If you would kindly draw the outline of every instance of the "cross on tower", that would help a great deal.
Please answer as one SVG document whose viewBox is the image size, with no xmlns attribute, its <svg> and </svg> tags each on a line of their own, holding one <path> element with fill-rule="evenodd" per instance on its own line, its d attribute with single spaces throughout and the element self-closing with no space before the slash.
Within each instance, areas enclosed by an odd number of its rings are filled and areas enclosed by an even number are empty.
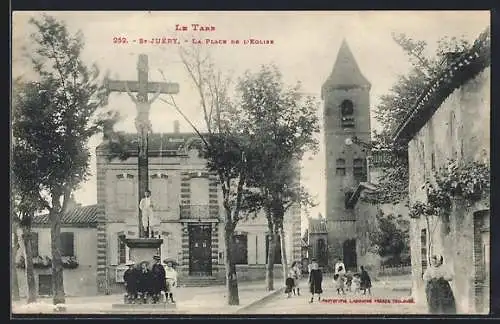
<svg viewBox="0 0 500 324">
<path fill-rule="evenodd" d="M 135 124 L 138 134 L 138 158 L 139 190 L 139 202 L 149 186 L 148 182 L 148 135 L 152 132 L 149 114 L 151 104 L 157 99 L 160 94 L 177 94 L 179 91 L 179 83 L 157 82 L 148 82 L 148 56 L 140 53 L 137 64 L 138 76 L 138 81 L 126 81 L 106 79 L 105 86 L 108 92 L 126 92 L 136 105 L 137 113 Z M 141 213 L 139 209 L 138 219 L 139 233 L 139 237 L 145 237 Z M 148 93 L 154 93 L 154 96 L 149 100 Z M 133 91 L 138 94 L 135 97 Z"/>
</svg>

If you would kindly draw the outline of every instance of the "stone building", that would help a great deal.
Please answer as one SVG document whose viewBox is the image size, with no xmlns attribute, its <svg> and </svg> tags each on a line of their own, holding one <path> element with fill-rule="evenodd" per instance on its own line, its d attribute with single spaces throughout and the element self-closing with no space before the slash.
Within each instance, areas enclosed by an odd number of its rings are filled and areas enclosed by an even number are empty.
<svg viewBox="0 0 500 324">
<path fill-rule="evenodd" d="M 316 259 L 320 267 L 324 267 L 328 265 L 328 257 L 327 253 L 328 249 L 328 231 L 327 226 L 326 219 L 319 215 L 319 218 L 308 218 L 307 238 L 308 246 L 308 253 L 309 261 Z"/>
<path fill-rule="evenodd" d="M 372 204 L 373 195 L 376 195 L 379 178 L 382 176 L 381 170 L 381 166 L 386 158 L 384 151 L 376 150 L 371 150 L 367 158 L 368 173 L 368 177 L 366 182 L 360 182 L 354 191 L 348 198 L 346 205 L 347 209 L 352 209 L 356 219 L 355 226 L 356 250 L 357 262 L 358 266 L 363 266 L 374 275 L 379 272 L 383 263 L 389 256 L 383 258 L 373 250 L 373 243 L 370 239 L 370 233 L 377 229 L 377 214 L 381 213 L 386 216 L 392 214 L 399 220 L 409 220 L 408 209 L 405 201 L 394 204 Z"/>
<path fill-rule="evenodd" d="M 426 201 L 427 197 L 423 186 L 426 181 L 433 182 L 434 171 L 446 165 L 448 159 L 464 161 L 480 161 L 489 164 L 490 154 L 490 38 L 488 29 L 476 41 L 470 50 L 450 56 L 456 58 L 444 62 L 444 71 L 424 92 L 412 111 L 400 126 L 395 135 L 395 139 L 408 144 L 409 166 L 409 194 L 410 204 L 416 201 Z M 425 303 L 424 283 L 421 277 L 428 265 L 429 255 L 439 253 L 443 255 L 445 265 L 453 269 L 455 276 L 451 284 L 456 298 L 458 313 L 487 313 L 489 305 L 489 245 L 490 235 L 489 222 L 490 216 L 489 201 L 480 201 L 471 206 L 461 206 L 454 201 L 450 218 L 439 216 L 422 217 L 411 220 L 411 245 L 413 296 L 419 303 Z"/>
<path fill-rule="evenodd" d="M 322 86 L 322 98 L 324 102 L 324 120 L 326 167 L 326 224 L 328 231 L 328 252 L 329 262 L 332 266 L 338 257 L 342 257 L 347 268 L 356 268 L 357 264 L 356 255 L 356 217 L 353 209 L 346 208 L 346 201 L 355 190 L 358 184 L 367 180 L 366 158 L 368 153 L 362 147 L 355 145 L 349 145 L 349 140 L 354 136 L 366 143 L 371 142 L 370 113 L 370 108 L 369 104 L 371 84 L 362 74 L 352 53 L 344 39 L 341 45 L 331 74 Z"/>
<path fill-rule="evenodd" d="M 181 285 L 203 285 L 223 283 L 225 279 L 224 256 L 224 237 L 222 195 L 216 175 L 207 171 L 206 162 L 200 155 L 201 142 L 195 133 L 180 133 L 176 123 L 173 133 L 161 134 L 152 134 L 149 139 L 149 182 L 155 213 L 161 220 L 160 233 L 164 242 L 161 248 L 161 256 L 176 259 L 179 265 L 179 280 Z M 120 235 L 138 236 L 138 209 L 137 148 L 134 143 L 136 134 L 125 134 L 130 144 L 130 157 L 125 160 L 113 159 L 109 161 L 107 157 L 106 142 L 97 147 L 97 196 L 99 211 L 99 222 L 97 238 L 97 273 L 99 290 L 112 292 L 122 289 L 119 275 L 128 257 L 127 247 L 120 240 Z M 249 216 L 248 220 L 240 222 L 236 228 L 235 247 L 238 278 L 242 280 L 264 278 L 268 242 L 266 218 L 260 214 L 255 217 Z M 288 262 L 301 258 L 300 216 L 300 208 L 293 206 L 287 211 L 284 228 Z M 278 243 L 275 264 L 281 263 L 281 251 Z M 279 277 L 281 273 L 281 266 L 275 266 L 275 274 Z"/>
<path fill-rule="evenodd" d="M 62 216 L 61 225 L 61 239 L 63 264 L 64 290 L 67 296 L 92 296 L 97 294 L 96 280 L 97 266 L 96 252 L 97 248 L 96 238 L 97 234 L 97 220 L 98 212 L 97 205 L 83 206 L 75 205 L 72 200 L 68 205 L 67 212 Z M 34 259 L 35 284 L 39 296 L 48 296 L 52 294 L 51 280 L 51 242 L 50 225 L 48 214 L 41 214 L 34 217 L 32 225 L 32 251 Z M 21 296 L 25 296 L 27 292 L 27 283 L 25 270 L 23 266 L 24 251 L 22 242 L 20 242 L 17 259 L 18 283 Z"/>
</svg>

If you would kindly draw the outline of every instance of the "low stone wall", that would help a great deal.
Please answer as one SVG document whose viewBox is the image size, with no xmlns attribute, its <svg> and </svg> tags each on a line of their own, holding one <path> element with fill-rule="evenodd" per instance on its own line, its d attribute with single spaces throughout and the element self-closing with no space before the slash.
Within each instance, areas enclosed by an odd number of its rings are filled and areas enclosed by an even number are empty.
<svg viewBox="0 0 500 324">
<path fill-rule="evenodd" d="M 411 274 L 412 270 L 412 269 L 411 265 L 403 265 L 399 266 L 395 266 L 387 267 L 382 266 L 378 271 L 378 276 L 392 276 L 407 275 Z"/>
<path fill-rule="evenodd" d="M 266 276 L 266 265 L 236 265 L 237 274 L 238 280 L 245 281 L 264 280 Z M 220 280 L 225 280 L 225 265 L 214 265 L 212 268 L 212 276 Z M 274 265 L 274 278 L 283 278 L 283 272 L 281 263 Z M 179 280 L 181 280 L 189 275 L 189 271 L 188 267 L 182 266 L 178 268 L 179 276 Z"/>
</svg>

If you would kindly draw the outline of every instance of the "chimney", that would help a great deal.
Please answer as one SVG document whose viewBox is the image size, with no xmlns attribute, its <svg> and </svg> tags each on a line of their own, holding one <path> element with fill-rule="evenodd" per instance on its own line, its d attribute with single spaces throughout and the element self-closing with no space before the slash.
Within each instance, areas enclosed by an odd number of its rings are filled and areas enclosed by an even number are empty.
<svg viewBox="0 0 500 324">
<path fill-rule="evenodd" d="M 68 200 L 66 207 L 66 212 L 68 212 L 76 208 L 81 206 L 81 204 L 76 203 L 74 196 L 75 195 L 71 195 L 69 199 Z"/>
<path fill-rule="evenodd" d="M 174 132 L 175 134 L 176 132 L 176 134 L 180 132 L 179 129 L 179 121 L 177 120 L 175 120 L 173 124 Z"/>
</svg>

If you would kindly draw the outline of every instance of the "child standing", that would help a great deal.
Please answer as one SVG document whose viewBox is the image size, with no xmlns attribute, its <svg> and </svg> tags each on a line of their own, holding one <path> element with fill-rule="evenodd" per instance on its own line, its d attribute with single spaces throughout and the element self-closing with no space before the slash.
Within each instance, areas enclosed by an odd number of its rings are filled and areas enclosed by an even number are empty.
<svg viewBox="0 0 500 324">
<path fill-rule="evenodd" d="M 360 267 L 361 271 L 360 277 L 361 279 L 361 285 L 360 289 L 363 290 L 363 294 L 365 295 L 367 291 L 371 296 L 371 288 L 372 284 L 371 283 L 371 279 L 368 273 L 364 268 L 363 266 Z"/>
<path fill-rule="evenodd" d="M 165 271 L 166 289 L 166 293 L 165 293 L 167 303 L 170 300 L 171 303 L 175 303 L 174 296 L 178 282 L 177 284 L 178 274 L 174 267 L 174 262 L 170 260 L 164 260 L 165 266 Z"/>
<path fill-rule="evenodd" d="M 361 279 L 361 278 L 360 274 L 357 273 L 353 275 L 352 284 L 352 290 L 354 294 L 356 294 L 360 293 Z"/>
<path fill-rule="evenodd" d="M 346 273 L 345 280 L 345 290 L 348 291 L 352 291 L 351 288 L 352 283 L 353 275 L 351 271 L 349 271 Z"/>
<path fill-rule="evenodd" d="M 344 287 L 344 278 L 345 278 L 343 274 L 336 273 L 335 275 L 334 273 L 334 284 L 336 291 L 337 289 L 337 294 L 341 295 L 340 294 L 340 293 L 345 294 Z"/>
<path fill-rule="evenodd" d="M 292 291 L 294 295 L 300 295 L 298 284 L 300 274 L 300 270 L 296 261 L 294 261 L 289 271 L 288 276 L 286 280 L 286 287 L 285 294 L 286 292 L 288 298 L 290 298 L 291 296 Z"/>
</svg>

